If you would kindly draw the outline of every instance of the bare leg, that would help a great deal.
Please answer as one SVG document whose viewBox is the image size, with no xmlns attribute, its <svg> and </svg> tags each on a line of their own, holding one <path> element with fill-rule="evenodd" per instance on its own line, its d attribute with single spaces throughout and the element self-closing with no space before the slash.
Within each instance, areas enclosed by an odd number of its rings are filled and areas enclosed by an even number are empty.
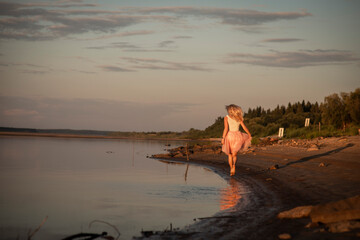
<svg viewBox="0 0 360 240">
<path fill-rule="evenodd" d="M 230 168 L 230 176 L 232 174 L 233 164 L 233 158 L 231 154 L 228 155 L 228 160 Z"/>
<path fill-rule="evenodd" d="M 232 175 L 235 175 L 236 166 L 237 156 L 237 152 L 233 153 L 232 154 L 232 166 L 231 171 Z"/>
</svg>

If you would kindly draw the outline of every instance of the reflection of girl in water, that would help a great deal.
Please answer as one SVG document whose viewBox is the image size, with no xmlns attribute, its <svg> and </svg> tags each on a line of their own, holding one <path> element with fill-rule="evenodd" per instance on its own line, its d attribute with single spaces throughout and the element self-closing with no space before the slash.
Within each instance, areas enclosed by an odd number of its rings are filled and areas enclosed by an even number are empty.
<svg viewBox="0 0 360 240">
<path fill-rule="evenodd" d="M 237 159 L 237 152 L 245 150 L 251 145 L 251 135 L 249 131 L 246 127 L 243 122 L 243 113 L 241 108 L 234 104 L 232 104 L 225 107 L 227 108 L 228 115 L 224 117 L 224 128 L 223 135 L 221 143 L 222 143 L 222 151 L 228 155 L 228 159 L 230 168 L 230 174 L 232 177 L 235 173 L 235 166 Z M 240 124 L 247 134 L 243 133 L 239 131 L 239 128 Z"/>
<path fill-rule="evenodd" d="M 239 184 L 235 179 L 231 178 L 230 178 L 230 185 L 222 191 L 221 196 L 220 209 L 223 210 L 225 210 L 234 207 L 237 203 L 241 196 L 239 193 L 239 188 L 238 184 Z"/>
</svg>

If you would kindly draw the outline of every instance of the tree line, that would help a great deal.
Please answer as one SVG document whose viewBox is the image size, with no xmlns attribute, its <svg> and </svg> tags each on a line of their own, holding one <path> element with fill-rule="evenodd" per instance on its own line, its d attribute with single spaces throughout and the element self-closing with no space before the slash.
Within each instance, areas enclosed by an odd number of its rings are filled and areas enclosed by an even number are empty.
<svg viewBox="0 0 360 240">
<path fill-rule="evenodd" d="M 244 115 L 244 123 L 249 129 L 253 136 L 260 137 L 276 135 L 280 127 L 285 128 L 285 133 L 287 137 L 302 137 L 309 138 L 321 136 L 353 135 L 358 134 L 358 130 L 360 126 L 360 88 L 356 88 L 354 92 L 337 94 L 335 93 L 325 97 L 324 102 L 319 104 L 318 102 L 312 103 L 304 101 L 292 103 L 288 103 L 287 106 L 279 105 L 273 109 L 266 110 L 262 107 L 249 108 Z M 218 117 L 212 125 L 203 130 L 189 129 L 188 134 L 188 138 L 204 138 L 221 137 L 223 129 L 223 117 Z M 310 127 L 304 127 L 306 118 L 310 118 Z"/>
</svg>

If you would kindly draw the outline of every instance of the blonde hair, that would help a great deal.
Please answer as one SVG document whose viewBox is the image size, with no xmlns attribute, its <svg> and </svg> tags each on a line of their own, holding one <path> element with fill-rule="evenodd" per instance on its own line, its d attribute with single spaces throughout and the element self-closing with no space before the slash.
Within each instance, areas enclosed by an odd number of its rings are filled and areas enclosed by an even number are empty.
<svg viewBox="0 0 360 240">
<path fill-rule="evenodd" d="M 243 112 L 241 108 L 241 107 L 238 106 L 234 104 L 231 104 L 226 106 L 226 109 L 230 117 L 235 120 L 239 122 L 242 122 L 243 120 Z"/>
</svg>

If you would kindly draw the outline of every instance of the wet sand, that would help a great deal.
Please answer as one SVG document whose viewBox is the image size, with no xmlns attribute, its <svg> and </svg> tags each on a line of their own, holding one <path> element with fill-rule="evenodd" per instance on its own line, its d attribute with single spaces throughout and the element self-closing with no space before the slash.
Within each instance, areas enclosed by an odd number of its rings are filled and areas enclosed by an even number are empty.
<svg viewBox="0 0 360 240">
<path fill-rule="evenodd" d="M 304 226 L 311 222 L 310 218 L 290 219 L 280 219 L 276 217 L 278 213 L 298 206 L 322 204 L 339 200 L 360 194 L 360 136 L 352 136 L 350 137 L 315 139 L 305 144 L 301 140 L 297 141 L 277 143 L 271 145 L 252 147 L 250 152 L 238 155 L 237 168 L 235 177 L 229 177 L 229 168 L 226 155 L 217 151 L 195 151 L 189 154 L 189 162 L 205 165 L 211 168 L 230 182 L 235 180 L 245 184 L 246 190 L 232 211 L 221 212 L 211 217 L 198 220 L 187 228 L 176 232 L 167 232 L 150 239 L 165 239 L 169 237 L 173 239 L 279 239 L 279 235 L 285 233 L 290 234 L 291 239 L 359 239 L 360 229 L 356 229 L 349 232 L 337 233 L 330 233 L 320 226 L 308 228 Z M 187 161 L 186 156 L 175 156 L 158 155 L 154 157 L 178 161 Z M 270 170 L 273 165 L 278 165 L 278 169 Z"/>
</svg>

